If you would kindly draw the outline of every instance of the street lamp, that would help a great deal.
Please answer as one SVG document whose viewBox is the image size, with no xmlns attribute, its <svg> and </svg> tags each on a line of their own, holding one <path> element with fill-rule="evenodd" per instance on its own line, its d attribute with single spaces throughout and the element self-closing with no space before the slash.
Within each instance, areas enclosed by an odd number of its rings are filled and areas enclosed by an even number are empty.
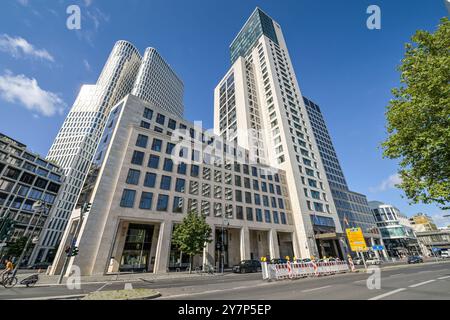
<svg viewBox="0 0 450 320">
<path fill-rule="evenodd" d="M 37 239 L 38 242 L 39 236 L 33 238 L 33 234 L 34 234 L 37 227 L 37 226 L 41 220 L 43 214 L 48 212 L 48 208 L 46 203 L 42 201 L 38 201 L 33 204 L 32 208 L 33 210 L 33 214 L 29 224 L 26 230 L 25 229 L 25 234 L 27 233 L 29 228 L 28 228 L 33 220 L 36 214 L 39 213 L 39 217 L 37 222 L 34 225 L 31 233 L 28 237 L 27 241 L 17 262 L 15 268 L 13 272 L 13 276 L 16 276 L 17 272 L 31 242 L 33 242 Z"/>
</svg>

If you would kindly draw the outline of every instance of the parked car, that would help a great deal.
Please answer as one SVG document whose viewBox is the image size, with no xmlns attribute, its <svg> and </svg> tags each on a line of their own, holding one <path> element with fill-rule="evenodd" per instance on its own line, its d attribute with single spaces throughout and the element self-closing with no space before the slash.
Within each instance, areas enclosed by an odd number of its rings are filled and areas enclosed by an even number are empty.
<svg viewBox="0 0 450 320">
<path fill-rule="evenodd" d="M 424 263 L 422 262 L 424 262 L 422 257 L 420 256 L 412 256 L 408 257 L 408 264 Z"/>
<path fill-rule="evenodd" d="M 243 260 L 237 265 L 233 266 L 233 272 L 236 273 L 247 273 L 260 272 L 261 270 L 261 264 L 259 261 L 255 260 Z"/>
<path fill-rule="evenodd" d="M 379 258 L 369 258 L 366 262 L 367 265 L 381 265 L 382 262 L 381 261 Z"/>
<path fill-rule="evenodd" d="M 363 259 L 362 259 L 358 257 L 357 257 L 353 259 L 352 260 L 354 265 L 362 265 L 364 264 Z"/>
<path fill-rule="evenodd" d="M 446 259 L 450 258 L 450 252 L 448 251 L 441 251 L 441 258 Z"/>
<path fill-rule="evenodd" d="M 308 258 L 304 259 L 299 259 L 295 260 L 295 263 L 303 264 L 307 264 L 312 262 L 312 260 Z"/>
<path fill-rule="evenodd" d="M 287 260 L 282 258 L 273 258 L 275 259 L 271 259 L 270 263 L 273 264 L 286 264 L 287 262 Z"/>
</svg>

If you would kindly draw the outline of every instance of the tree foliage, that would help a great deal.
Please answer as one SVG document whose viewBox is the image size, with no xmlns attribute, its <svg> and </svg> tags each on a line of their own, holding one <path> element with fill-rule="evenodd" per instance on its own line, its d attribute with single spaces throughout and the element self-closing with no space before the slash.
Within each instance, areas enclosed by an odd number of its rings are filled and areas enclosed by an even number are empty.
<svg viewBox="0 0 450 320">
<path fill-rule="evenodd" d="M 26 237 L 22 237 L 13 243 L 9 245 L 7 252 L 8 255 L 12 257 L 19 257 L 21 254 L 28 240 L 28 238 Z"/>
<path fill-rule="evenodd" d="M 190 211 L 183 220 L 182 223 L 176 226 L 173 234 L 172 241 L 175 246 L 182 252 L 186 254 L 190 257 L 190 270 L 192 270 L 192 264 L 194 256 L 202 253 L 206 243 L 211 243 L 212 228 L 207 223 L 205 217 Z"/>
<path fill-rule="evenodd" d="M 426 31 L 417 31 L 412 38 L 412 43 L 407 43 L 405 56 L 398 69 L 401 74 L 401 87 L 393 89 L 394 98 L 387 107 L 387 124 L 388 138 L 383 144 L 384 156 L 391 159 L 398 159 L 400 166 L 399 172 L 402 182 L 399 186 L 413 203 L 437 204 L 445 209 L 449 209 L 450 197 L 450 49 L 450 22 L 447 18 L 443 18 L 437 30 L 433 34 Z"/>
</svg>

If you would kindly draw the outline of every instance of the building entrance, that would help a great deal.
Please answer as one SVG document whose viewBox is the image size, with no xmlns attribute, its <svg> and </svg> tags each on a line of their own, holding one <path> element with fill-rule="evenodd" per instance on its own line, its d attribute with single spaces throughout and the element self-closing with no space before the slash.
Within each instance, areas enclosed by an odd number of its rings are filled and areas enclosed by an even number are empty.
<svg viewBox="0 0 450 320">
<path fill-rule="evenodd" d="M 148 225 L 130 224 L 128 229 L 123 252 L 120 261 L 119 272 L 146 272 L 149 268 L 151 248 L 152 246 L 152 239 L 154 231 L 154 225 Z"/>
</svg>

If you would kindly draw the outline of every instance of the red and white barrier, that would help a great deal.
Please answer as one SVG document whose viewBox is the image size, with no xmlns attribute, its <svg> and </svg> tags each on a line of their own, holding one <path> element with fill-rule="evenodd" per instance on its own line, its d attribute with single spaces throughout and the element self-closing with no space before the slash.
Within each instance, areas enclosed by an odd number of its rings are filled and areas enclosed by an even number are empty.
<svg viewBox="0 0 450 320">
<path fill-rule="evenodd" d="M 340 261 L 335 262 L 322 262 L 318 263 L 314 262 L 306 263 L 293 263 L 289 262 L 285 264 L 268 264 L 267 267 L 268 272 L 264 274 L 263 279 L 270 279 L 281 280 L 317 276 L 323 276 L 347 272 L 351 271 L 347 262 Z"/>
</svg>

